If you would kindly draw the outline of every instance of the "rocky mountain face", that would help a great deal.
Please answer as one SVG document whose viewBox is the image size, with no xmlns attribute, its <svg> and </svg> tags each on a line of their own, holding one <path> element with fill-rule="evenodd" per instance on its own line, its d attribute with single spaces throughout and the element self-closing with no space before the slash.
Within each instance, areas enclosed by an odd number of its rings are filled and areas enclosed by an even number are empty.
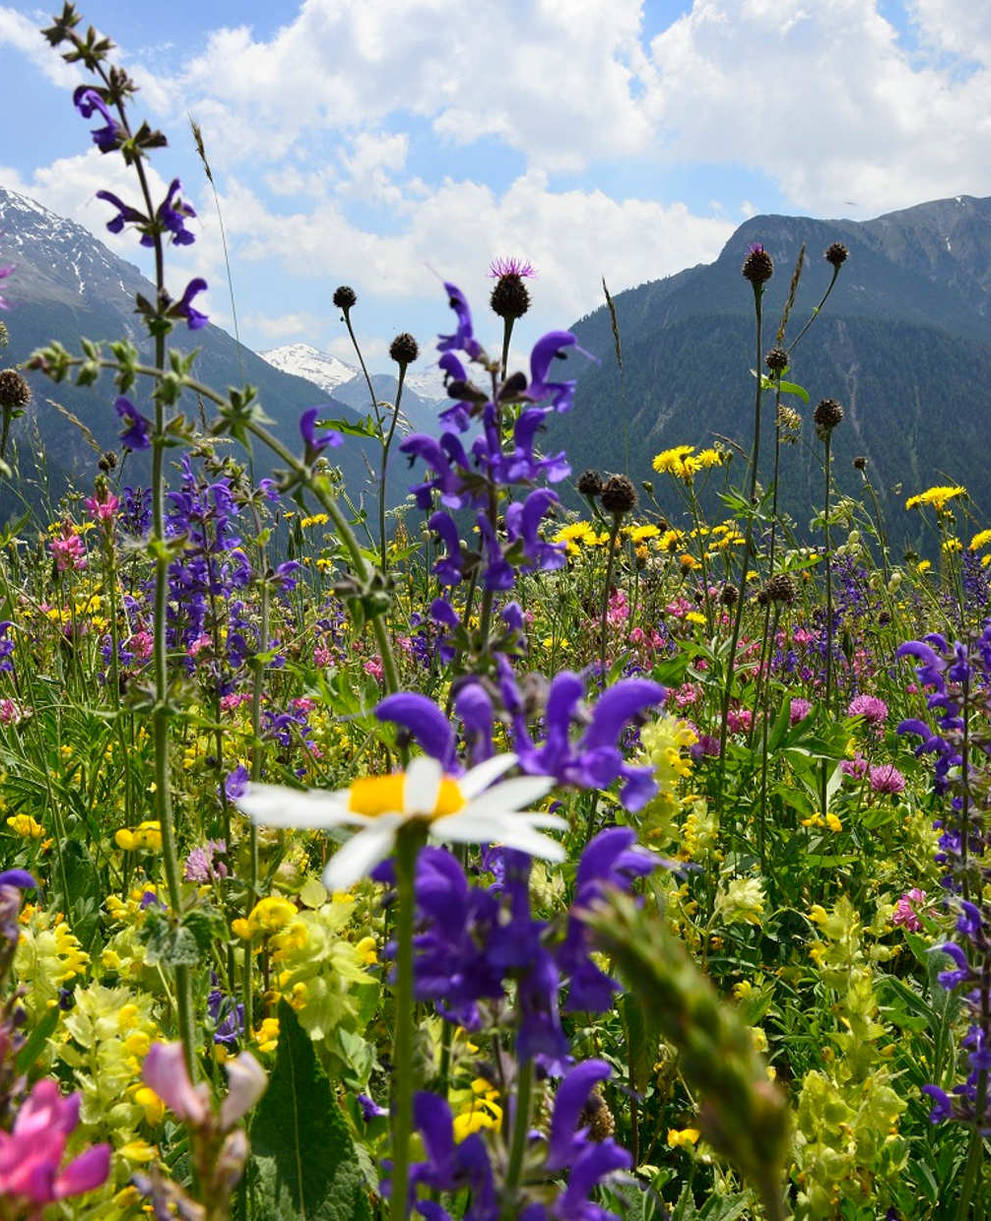
<svg viewBox="0 0 991 1221">
<path fill-rule="evenodd" d="M 568 370 L 580 379 L 573 414 L 553 420 L 544 443 L 548 452 L 566 445 L 576 475 L 586 465 L 653 480 L 666 510 L 677 519 L 682 506 L 668 476 L 654 476 L 650 461 L 658 451 L 679 444 L 708 445 L 719 437 L 748 451 L 753 437 L 754 370 L 758 364 L 753 293 L 740 271 L 750 243 L 761 242 L 775 260 L 775 274 L 764 291 L 761 355 L 773 346 L 799 248 L 806 243 L 806 264 L 783 340 L 786 347 L 796 338 L 823 295 L 832 273 L 822 254 L 833 241 L 845 243 L 850 254 L 825 308 L 793 351 L 788 377 L 808 389 L 810 405 L 791 400 L 804 419 L 800 444 L 784 452 L 780 481 L 782 503 L 803 533 L 821 499 L 822 444 L 816 440 L 810 417 L 817 400 L 829 396 L 842 404 L 847 415 L 832 440 L 840 489 L 859 494 L 863 481 L 851 463 L 855 455 L 865 456 L 893 538 L 900 546 L 915 542 L 920 519 L 904 510 L 904 498 L 935 483 L 962 483 L 969 489 L 976 518 L 985 525 L 991 512 L 991 474 L 986 451 L 991 397 L 991 199 L 957 198 L 929 203 L 862 222 L 771 216 L 752 217 L 733 234 L 717 260 L 619 294 L 615 301 L 624 365 L 618 369 L 609 313 L 603 307 L 574 325 L 579 342 L 602 361 Z M 774 404 L 765 398 L 762 479 L 770 483 Z M 742 458 L 731 471 L 732 481 L 742 482 Z"/>
<path fill-rule="evenodd" d="M 78 353 L 80 335 L 97 342 L 127 337 L 148 357 L 152 347 L 134 312 L 135 294 L 152 295 L 153 289 L 137 268 L 118 257 L 80 225 L 59 216 L 17 192 L 0 188 L 1 262 L 15 264 L 15 274 L 4 282 L 4 294 L 11 306 L 2 316 L 9 332 L 9 346 L 0 353 L 0 363 L 7 366 L 22 362 L 38 347 L 58 339 L 70 352 Z M 22 501 L 50 506 L 70 483 L 82 490 L 91 486 L 98 450 L 118 448 L 119 421 L 112 404 L 116 393 L 109 375 L 85 389 L 30 374 L 34 398 L 26 416 L 15 424 L 19 481 L 4 488 L 0 512 L 10 513 Z M 322 418 L 341 418 L 353 422 L 363 415 L 311 380 L 277 368 L 214 325 L 192 332 L 177 327 L 170 343 L 180 351 L 198 350 L 194 371 L 201 381 L 220 389 L 247 383 L 255 386 L 274 432 L 294 449 L 299 444 L 298 419 L 307 407 L 320 406 Z M 378 461 L 378 444 L 353 439 L 334 454 L 354 497 L 368 484 L 367 457 L 374 467 Z M 148 475 L 146 454 L 128 455 L 124 482 L 140 483 Z M 129 397 L 149 413 L 148 386 L 137 385 Z M 406 491 L 400 474 L 390 480 L 392 499 L 401 501 Z M 202 406 L 187 397 L 181 407 L 188 414 L 197 414 Z M 79 427 L 65 413 L 77 417 Z"/>
</svg>

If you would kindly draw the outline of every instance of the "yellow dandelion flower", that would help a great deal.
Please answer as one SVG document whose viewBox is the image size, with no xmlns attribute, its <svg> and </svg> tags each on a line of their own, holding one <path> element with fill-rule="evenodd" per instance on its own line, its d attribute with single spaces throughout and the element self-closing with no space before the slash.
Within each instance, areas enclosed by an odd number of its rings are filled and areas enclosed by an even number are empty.
<svg viewBox="0 0 991 1221">
<path fill-rule="evenodd" d="M 946 504 L 952 499 L 967 495 L 966 488 L 959 485 L 953 486 L 934 486 L 921 493 L 911 497 L 906 502 L 906 510 L 916 507 L 925 506 L 934 508 L 937 513 L 944 511 Z"/>
<path fill-rule="evenodd" d="M 969 545 L 969 550 L 974 551 L 981 550 L 991 542 L 991 529 L 986 529 L 976 534 L 972 539 Z"/>
</svg>

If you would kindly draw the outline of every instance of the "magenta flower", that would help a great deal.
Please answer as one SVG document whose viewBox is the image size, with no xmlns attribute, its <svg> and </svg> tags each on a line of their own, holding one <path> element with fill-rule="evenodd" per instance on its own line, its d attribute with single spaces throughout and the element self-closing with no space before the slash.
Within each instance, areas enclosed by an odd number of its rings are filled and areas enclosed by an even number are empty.
<svg viewBox="0 0 991 1221">
<path fill-rule="evenodd" d="M 904 791 L 906 784 L 905 778 L 899 770 L 892 765 L 870 766 L 869 773 L 869 781 L 871 789 L 876 793 L 884 795 L 897 795 Z"/>
<path fill-rule="evenodd" d="M 901 896 L 897 902 L 892 917 L 892 924 L 902 926 L 911 931 L 916 932 L 921 930 L 922 924 L 917 912 L 924 904 L 927 897 L 926 892 L 918 888 L 912 888 Z"/>
<path fill-rule="evenodd" d="M 507 276 L 516 276 L 520 278 L 526 278 L 535 276 L 536 272 L 531 263 L 527 260 L 512 257 L 501 257 L 494 259 L 489 268 L 489 276 L 493 278 L 501 278 Z"/>
<path fill-rule="evenodd" d="M 155 1043 L 149 1050 L 142 1066 L 142 1079 L 179 1118 L 195 1128 L 205 1128 L 216 1122 L 223 1133 L 229 1130 L 255 1105 L 267 1086 L 267 1075 L 250 1053 L 244 1052 L 225 1064 L 229 1085 L 229 1092 L 216 1117 L 211 1109 L 209 1089 L 205 1084 L 193 1085 L 187 1070 L 182 1045 L 178 1043 Z"/>
<path fill-rule="evenodd" d="M 105 1182 L 109 1173 L 110 1149 L 108 1144 L 96 1145 L 85 1151 L 60 1170 L 68 1137 L 78 1124 L 80 1101 L 78 1092 L 63 1099 L 55 1082 L 46 1078 L 37 1082 L 18 1113 L 10 1133 L 0 1131 L 0 1198 L 20 1207 L 15 1212 L 20 1217 L 23 1209 L 40 1206 L 26 1215 L 40 1218 L 40 1207 L 93 1190 Z"/>
<path fill-rule="evenodd" d="M 852 760 L 846 759 L 841 762 L 840 767 L 843 774 L 857 780 L 861 779 L 867 774 L 868 766 L 866 758 L 858 751 Z"/>
<path fill-rule="evenodd" d="M 790 705 L 790 723 L 794 725 L 806 718 L 812 710 L 812 705 L 809 701 L 802 698 L 792 698 Z"/>
<path fill-rule="evenodd" d="M 848 704 L 847 715 L 852 717 L 857 716 L 863 717 L 866 722 L 874 726 L 881 726 L 887 718 L 888 710 L 886 703 L 878 697 L 866 694 L 859 694 Z"/>
<path fill-rule="evenodd" d="M 68 570 L 81 571 L 85 569 L 87 565 L 85 545 L 81 537 L 75 533 L 71 523 L 66 521 L 62 525 L 62 535 L 50 541 L 49 548 L 55 558 L 58 571 L 63 572 Z"/>
</svg>

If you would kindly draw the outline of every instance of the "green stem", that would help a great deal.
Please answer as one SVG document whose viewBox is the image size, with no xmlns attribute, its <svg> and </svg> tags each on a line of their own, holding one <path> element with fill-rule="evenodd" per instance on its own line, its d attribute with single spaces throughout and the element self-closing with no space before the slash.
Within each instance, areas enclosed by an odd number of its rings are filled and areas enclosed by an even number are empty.
<svg viewBox="0 0 991 1221">
<path fill-rule="evenodd" d="M 502 1221 L 512 1221 L 518 1214 L 516 1196 L 521 1174 L 529 1124 L 530 1106 L 533 1081 L 533 1061 L 529 1057 L 520 1064 L 517 1081 L 516 1102 L 510 1151 L 505 1183 Z"/>
<path fill-rule="evenodd" d="M 380 568 L 384 575 L 387 571 L 386 530 L 386 483 L 389 455 L 397 424 L 407 364 L 400 363 L 396 396 L 391 423 L 388 434 L 383 443 L 382 461 L 379 484 L 379 524 L 380 546 Z"/>
<path fill-rule="evenodd" d="M 614 567 L 615 545 L 621 522 L 621 514 L 614 514 L 609 536 L 607 566 L 603 591 L 600 615 L 600 667 L 601 681 L 604 687 L 606 678 L 606 653 L 608 604 L 613 571 Z"/>
<path fill-rule="evenodd" d="M 392 1161 L 390 1221 L 406 1221 L 409 1171 L 409 1142 L 412 1129 L 414 1086 L 413 1040 L 414 1028 L 413 939 L 415 894 L 414 889 L 416 862 L 419 850 L 425 839 L 426 828 L 422 823 L 409 822 L 399 830 L 396 846 L 397 908 L 396 945 L 395 1030 L 392 1063 Z"/>
</svg>

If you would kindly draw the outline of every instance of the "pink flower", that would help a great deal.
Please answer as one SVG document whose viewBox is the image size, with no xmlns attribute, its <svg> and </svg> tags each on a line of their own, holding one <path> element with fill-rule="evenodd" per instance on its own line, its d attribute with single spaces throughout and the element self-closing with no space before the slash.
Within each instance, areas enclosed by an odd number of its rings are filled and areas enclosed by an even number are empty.
<svg viewBox="0 0 991 1221">
<path fill-rule="evenodd" d="M 66 520 L 62 525 L 62 536 L 52 540 L 49 545 L 49 549 L 55 558 L 58 571 L 63 572 L 67 570 L 80 571 L 85 570 L 87 563 L 85 545 L 81 537 L 73 531 L 73 525 Z"/>
<path fill-rule="evenodd" d="M 63 1099 L 55 1082 L 46 1078 L 36 1083 L 17 1115 L 11 1133 L 0 1131 L 0 1199 L 27 1205 L 44 1205 L 92 1190 L 105 1182 L 109 1174 L 110 1148 L 108 1144 L 96 1145 L 82 1153 L 60 1171 L 68 1135 L 75 1129 L 79 1118 L 80 1096 L 77 1092 Z M 30 1216 L 40 1216 L 40 1211 L 33 1211 Z M 23 1215 L 19 1207 L 15 1215 Z"/>
<path fill-rule="evenodd" d="M 858 751 L 853 760 L 843 760 L 840 765 L 841 770 L 843 774 L 855 779 L 861 779 L 866 775 L 868 767 L 866 758 Z"/>
<path fill-rule="evenodd" d="M 333 661 L 333 654 L 330 648 L 324 645 L 317 645 L 314 651 L 314 663 L 319 667 L 324 668 L 330 666 Z"/>
<path fill-rule="evenodd" d="M 802 698 L 793 698 L 790 703 L 790 723 L 794 725 L 806 718 L 812 710 L 812 705 L 809 701 Z"/>
<path fill-rule="evenodd" d="M 752 724 L 752 711 L 749 709 L 730 709 L 727 718 L 727 722 L 730 732 L 749 732 Z"/>
<path fill-rule="evenodd" d="M 923 927 L 917 911 L 925 902 L 927 896 L 925 892 L 917 888 L 912 888 L 901 896 L 897 902 L 892 917 L 892 924 L 904 926 L 909 931 L 917 932 Z"/>
<path fill-rule="evenodd" d="M 679 707 L 684 707 L 692 704 L 698 700 L 700 693 L 699 689 L 693 684 L 689 682 L 683 684 L 678 688 L 671 691 L 675 704 Z"/>
<path fill-rule="evenodd" d="M 629 608 L 625 592 L 619 588 L 611 596 L 608 603 L 606 619 L 610 627 L 620 627 L 629 618 Z"/>
<path fill-rule="evenodd" d="M 152 1045 L 145 1058 L 142 1070 L 143 1080 L 179 1118 L 194 1127 L 207 1127 L 216 1122 L 209 1104 L 210 1092 L 205 1084 L 193 1085 L 189 1077 L 181 1043 L 157 1043 Z M 217 1117 L 220 1131 L 227 1132 L 253 1107 L 267 1086 L 267 1075 L 250 1053 L 242 1052 L 238 1057 L 225 1063 L 230 1088 Z"/>
<path fill-rule="evenodd" d="M 866 694 L 859 694 L 851 701 L 847 709 L 847 716 L 861 716 L 869 724 L 876 726 L 882 725 L 887 718 L 888 710 L 886 703 L 877 697 Z"/>
<path fill-rule="evenodd" d="M 87 511 L 97 520 L 104 523 L 112 522 L 119 506 L 119 499 L 108 490 L 104 489 L 101 498 L 94 497 L 86 498 L 84 502 Z"/>
<path fill-rule="evenodd" d="M 145 630 L 141 630 L 133 635 L 128 642 L 128 647 L 134 654 L 136 658 L 143 660 L 148 658 L 152 655 L 153 647 L 153 639 L 152 634 Z"/>
<path fill-rule="evenodd" d="M 381 681 L 384 675 L 384 668 L 380 657 L 377 654 L 365 662 L 363 668 L 365 672 L 376 678 L 376 680 Z"/>
<path fill-rule="evenodd" d="M 15 701 L 8 698 L 0 699 L 0 724 L 7 725 L 19 723 L 24 715 L 22 709 Z"/>
<path fill-rule="evenodd" d="M 881 765 L 869 768 L 869 780 L 871 789 L 876 793 L 881 794 L 895 795 L 903 792 L 906 786 L 905 778 L 899 770 L 892 765 Z"/>
<path fill-rule="evenodd" d="M 220 707 L 223 712 L 228 713 L 234 711 L 243 704 L 250 701 L 251 697 L 248 693 L 232 693 L 221 697 L 220 702 Z"/>
</svg>

